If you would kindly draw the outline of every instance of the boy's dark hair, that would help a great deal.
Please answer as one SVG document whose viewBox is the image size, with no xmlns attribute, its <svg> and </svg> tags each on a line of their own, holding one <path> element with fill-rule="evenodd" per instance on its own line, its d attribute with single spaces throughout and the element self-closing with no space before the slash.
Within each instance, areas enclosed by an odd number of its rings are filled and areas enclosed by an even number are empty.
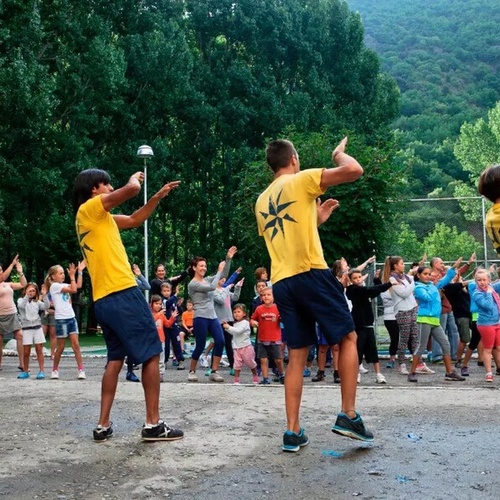
<svg viewBox="0 0 500 500">
<path fill-rule="evenodd" d="M 150 304 L 152 304 L 158 302 L 162 302 L 162 297 L 160 295 L 154 294 L 150 297 Z"/>
<path fill-rule="evenodd" d="M 266 149 L 266 160 L 271 169 L 275 172 L 285 167 L 290 163 L 290 159 L 292 156 L 297 154 L 295 149 L 293 145 L 290 141 L 282 139 L 278 139 L 273 141 L 269 143 Z"/>
<path fill-rule="evenodd" d="M 195 266 L 201 261 L 205 261 L 206 263 L 206 259 L 203 257 L 195 257 L 191 259 L 188 270 L 188 273 L 191 278 L 193 278 L 195 274 L 193 267 L 197 267 Z"/>
<path fill-rule="evenodd" d="M 79 173 L 75 181 L 73 189 L 72 202 L 75 215 L 76 214 L 80 206 L 92 197 L 92 189 L 98 187 L 101 183 L 106 185 L 110 183 L 111 179 L 109 175 L 106 171 L 98 169 L 88 169 Z"/>
<path fill-rule="evenodd" d="M 258 281 L 257 279 L 256 285 L 258 285 L 259 283 L 263 283 L 267 286 L 265 287 L 269 286 L 267 284 L 267 282 L 268 281 L 259 279 Z"/>
<path fill-rule="evenodd" d="M 495 165 L 488 168 L 481 173 L 478 184 L 478 192 L 489 200 L 494 203 L 500 196 L 500 165 Z"/>
</svg>

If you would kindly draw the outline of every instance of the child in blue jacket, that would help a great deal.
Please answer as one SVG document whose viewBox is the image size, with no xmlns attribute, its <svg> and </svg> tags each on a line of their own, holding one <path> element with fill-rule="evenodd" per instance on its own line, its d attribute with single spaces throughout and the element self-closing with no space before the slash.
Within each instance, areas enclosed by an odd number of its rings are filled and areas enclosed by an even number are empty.
<svg viewBox="0 0 500 500">
<path fill-rule="evenodd" d="M 412 364 L 408 378 L 408 382 L 417 382 L 416 369 L 417 365 L 421 362 L 421 358 L 430 336 L 441 346 L 443 353 L 443 359 L 446 370 L 445 380 L 454 381 L 464 381 L 465 378 L 457 374 L 452 368 L 450 344 L 446 335 L 440 325 L 441 307 L 441 300 L 440 289 L 449 284 L 456 274 L 456 270 L 460 264 L 462 259 L 460 257 L 447 272 L 445 276 L 438 281 L 439 276 L 433 274 L 430 268 L 426 266 L 422 266 L 418 268 L 416 277 L 414 294 L 419 306 L 417 320 L 419 327 L 419 345 L 416 352 L 413 355 Z"/>
</svg>

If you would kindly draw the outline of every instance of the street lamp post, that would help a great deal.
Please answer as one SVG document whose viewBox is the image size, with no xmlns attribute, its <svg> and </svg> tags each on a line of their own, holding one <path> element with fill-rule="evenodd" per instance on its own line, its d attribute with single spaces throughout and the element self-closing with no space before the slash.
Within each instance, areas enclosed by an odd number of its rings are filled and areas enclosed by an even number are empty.
<svg viewBox="0 0 500 500">
<path fill-rule="evenodd" d="M 147 145 L 143 145 L 138 148 L 137 153 L 137 157 L 144 159 L 144 204 L 146 204 L 148 200 L 147 195 L 147 159 L 152 158 L 154 155 L 153 151 L 151 147 Z M 149 259 L 148 254 L 148 219 L 146 219 L 144 223 L 144 276 L 149 283 L 148 267 L 148 263 Z M 149 294 L 146 290 L 146 299 L 149 299 Z"/>
</svg>

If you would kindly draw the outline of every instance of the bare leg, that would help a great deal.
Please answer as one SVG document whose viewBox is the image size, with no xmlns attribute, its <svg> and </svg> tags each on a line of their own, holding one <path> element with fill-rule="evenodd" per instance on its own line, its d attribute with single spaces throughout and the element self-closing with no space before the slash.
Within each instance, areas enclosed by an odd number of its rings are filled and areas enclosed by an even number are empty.
<svg viewBox="0 0 500 500">
<path fill-rule="evenodd" d="M 217 371 L 219 368 L 220 363 L 221 359 L 221 356 L 214 356 L 213 354 L 212 359 L 212 369 L 213 371 Z"/>
<path fill-rule="evenodd" d="M 16 340 L 17 349 L 19 360 L 19 365 L 23 370 L 21 371 L 26 371 L 24 368 L 24 358 L 23 354 L 24 352 L 24 348 L 22 338 L 22 332 L 21 330 L 17 330 L 14 332 L 14 336 Z"/>
<path fill-rule="evenodd" d="M 341 410 L 351 418 L 355 418 L 356 415 L 355 410 L 357 383 L 357 377 L 359 369 L 359 362 L 357 348 L 357 337 L 356 332 L 352 331 L 342 339 L 339 345 L 339 372 L 341 379 Z"/>
<path fill-rule="evenodd" d="M 281 358 L 277 358 L 279 359 L 275 359 L 275 363 L 278 370 L 278 373 L 281 375 L 285 374 L 284 373 L 283 359 Z"/>
<path fill-rule="evenodd" d="M 260 360 L 262 377 L 264 378 L 268 378 L 268 368 L 269 364 L 268 362 L 268 358 L 261 358 Z"/>
<path fill-rule="evenodd" d="M 0 369 L 2 368 L 3 350 L 3 334 L 0 334 Z"/>
<path fill-rule="evenodd" d="M 287 373 L 285 379 L 285 402 L 287 422 L 287 429 L 296 433 L 300 432 L 299 412 L 300 408 L 303 388 L 303 371 L 307 358 L 309 347 L 294 349 L 289 348 L 289 361 L 287 369 Z M 262 371 L 264 376 L 264 368 L 262 363 Z M 267 357 L 265 360 L 267 366 Z M 356 352 L 356 360 L 357 358 L 357 350 Z M 265 359 L 263 358 L 261 362 Z"/>
<path fill-rule="evenodd" d="M 43 344 L 35 344 L 35 348 L 37 359 L 39 366 L 39 370 L 40 372 L 44 372 L 44 363 L 43 348 Z"/>
<path fill-rule="evenodd" d="M 111 409 L 115 396 L 119 375 L 123 365 L 123 360 L 116 360 L 112 361 L 108 361 L 103 376 L 101 386 L 101 400 L 99 421 L 98 424 L 104 427 L 108 427 L 110 423 L 110 415 Z M 58 347 L 57 351 L 59 351 Z"/>
<path fill-rule="evenodd" d="M 143 363 L 142 374 L 142 383 L 145 395 L 146 415 L 146 423 L 156 425 L 160 419 L 159 410 L 160 383 L 159 368 L 159 355 L 156 355 Z"/>
<path fill-rule="evenodd" d="M 491 365 L 492 349 L 488 349 L 483 347 L 482 352 L 483 350 L 482 356 L 482 360 L 484 364 L 485 372 L 487 373 L 491 372 Z"/>
<path fill-rule="evenodd" d="M 192 358 L 190 362 L 190 366 L 189 370 L 192 371 L 196 371 L 197 363 L 198 365 L 198 360 L 196 360 Z"/>
<path fill-rule="evenodd" d="M 451 355 L 443 355 L 443 361 L 445 366 L 446 372 L 446 373 L 450 374 L 449 373 L 453 372 L 452 364 L 451 359 Z"/>
<path fill-rule="evenodd" d="M 69 336 L 70 338 L 71 346 L 74 352 L 77 365 L 78 369 L 79 368 L 83 366 L 83 360 L 79 343 L 78 334 L 70 334 Z"/>
<path fill-rule="evenodd" d="M 65 344 L 65 338 L 58 338 L 57 341 L 57 346 L 55 354 L 54 353 L 53 368 L 54 370 L 58 370 L 60 361 L 60 359 L 64 350 Z"/>
<path fill-rule="evenodd" d="M 31 349 L 31 345 L 23 345 L 23 361 L 22 365 L 24 370 L 22 371 L 28 372 L 29 370 L 29 364 Z"/>
</svg>

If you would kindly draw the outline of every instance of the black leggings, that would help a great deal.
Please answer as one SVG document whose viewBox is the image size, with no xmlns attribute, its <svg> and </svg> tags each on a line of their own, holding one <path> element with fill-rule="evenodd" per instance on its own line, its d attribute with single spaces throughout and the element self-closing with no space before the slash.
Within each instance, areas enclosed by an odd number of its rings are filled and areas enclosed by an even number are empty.
<svg viewBox="0 0 500 500">
<path fill-rule="evenodd" d="M 396 356 L 399 342 L 399 327 L 397 322 L 394 318 L 394 320 L 384 320 L 384 324 L 389 334 L 390 338 L 390 343 L 389 352 L 390 356 Z"/>
</svg>

